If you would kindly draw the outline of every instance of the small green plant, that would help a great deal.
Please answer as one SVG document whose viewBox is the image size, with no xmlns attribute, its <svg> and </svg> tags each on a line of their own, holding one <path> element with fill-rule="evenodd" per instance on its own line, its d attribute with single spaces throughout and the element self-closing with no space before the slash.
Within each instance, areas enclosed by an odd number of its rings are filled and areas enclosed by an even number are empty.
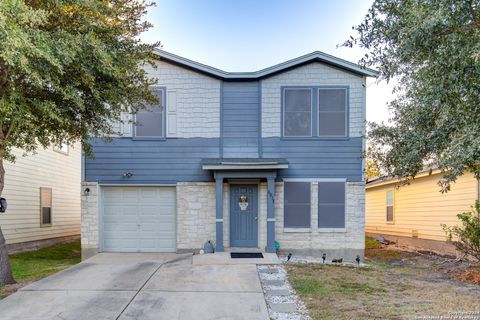
<svg viewBox="0 0 480 320">
<path fill-rule="evenodd" d="M 472 212 L 466 212 L 456 215 L 463 225 L 459 226 L 448 226 L 442 223 L 442 226 L 447 235 L 447 241 L 453 243 L 457 250 L 476 259 L 480 262 L 480 201 L 477 200 L 472 208 Z"/>
</svg>

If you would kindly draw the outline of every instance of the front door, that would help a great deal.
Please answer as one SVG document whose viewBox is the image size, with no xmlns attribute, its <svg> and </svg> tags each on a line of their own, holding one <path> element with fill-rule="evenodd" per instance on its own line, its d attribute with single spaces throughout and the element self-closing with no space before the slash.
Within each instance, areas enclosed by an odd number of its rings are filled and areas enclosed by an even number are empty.
<svg viewBox="0 0 480 320">
<path fill-rule="evenodd" d="M 258 247 L 258 185 L 240 184 L 230 184 L 230 247 Z"/>
</svg>

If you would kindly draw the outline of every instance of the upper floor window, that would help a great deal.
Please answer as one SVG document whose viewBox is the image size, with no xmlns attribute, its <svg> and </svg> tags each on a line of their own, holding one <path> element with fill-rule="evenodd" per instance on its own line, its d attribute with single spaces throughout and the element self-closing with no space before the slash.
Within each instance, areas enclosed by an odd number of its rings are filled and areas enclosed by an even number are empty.
<svg viewBox="0 0 480 320">
<path fill-rule="evenodd" d="M 318 124 L 319 136 L 324 137 L 329 137 L 347 136 L 346 128 L 347 130 L 347 90 L 342 88 L 320 88 L 318 92 Z"/>
<path fill-rule="evenodd" d="M 344 87 L 318 87 L 315 86 L 303 88 L 289 87 L 283 89 L 283 137 L 301 137 L 308 138 L 312 137 L 327 138 L 348 137 L 348 88 Z"/>
<path fill-rule="evenodd" d="M 135 136 L 140 137 L 150 138 L 154 138 L 165 137 L 165 90 L 156 88 L 154 90 L 159 100 L 159 103 L 155 105 L 152 105 L 144 109 L 140 110 L 136 113 L 135 122 L 136 123 L 135 130 Z"/>
<path fill-rule="evenodd" d="M 284 128 L 283 132 L 285 137 L 312 137 L 312 90 L 309 88 L 289 89 L 284 89 Z"/>
</svg>

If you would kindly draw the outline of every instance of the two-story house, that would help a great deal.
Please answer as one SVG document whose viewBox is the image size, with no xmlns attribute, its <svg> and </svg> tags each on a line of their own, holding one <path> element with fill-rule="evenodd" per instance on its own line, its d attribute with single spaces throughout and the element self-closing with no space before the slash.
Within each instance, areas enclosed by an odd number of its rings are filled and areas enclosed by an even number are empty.
<svg viewBox="0 0 480 320">
<path fill-rule="evenodd" d="M 317 51 L 256 72 L 227 72 L 157 49 L 157 68 L 148 68 L 148 73 L 159 79 L 155 88 L 161 103 L 134 115 L 125 114 L 123 119 L 135 122 L 116 125 L 120 135 L 107 142 L 100 139 L 92 141 L 95 159 L 85 159 L 82 204 L 82 244 L 84 257 L 103 251 L 136 252 L 182 252 L 200 249 L 207 240 L 212 240 L 217 252 L 249 247 L 275 253 L 275 242 L 279 243 L 282 249 L 308 255 L 325 253 L 329 256 L 353 260 L 357 254 L 363 257 L 364 243 L 364 211 L 365 187 L 362 154 L 364 148 L 366 77 L 378 75 L 375 71 Z"/>
</svg>

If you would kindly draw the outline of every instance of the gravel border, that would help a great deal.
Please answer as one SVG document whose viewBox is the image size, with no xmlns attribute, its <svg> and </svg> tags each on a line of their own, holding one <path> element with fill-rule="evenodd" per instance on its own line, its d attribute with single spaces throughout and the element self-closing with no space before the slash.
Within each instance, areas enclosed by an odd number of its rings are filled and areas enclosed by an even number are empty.
<svg viewBox="0 0 480 320">
<path fill-rule="evenodd" d="M 311 320 L 311 318 L 308 314 L 308 311 L 303 302 L 298 296 L 288 281 L 287 277 L 287 273 L 285 269 L 282 265 L 257 265 L 257 269 L 262 286 L 270 318 L 274 320 Z M 291 303 L 295 305 L 297 311 L 289 313 L 285 313 L 273 312 L 271 305 L 279 303 Z M 269 290 L 289 290 L 289 295 L 285 296 L 273 296 L 269 294 Z M 282 281 L 282 285 L 276 286 L 266 284 L 264 280 L 278 280 Z M 268 273 L 264 271 L 276 269 L 278 272 Z"/>
</svg>

